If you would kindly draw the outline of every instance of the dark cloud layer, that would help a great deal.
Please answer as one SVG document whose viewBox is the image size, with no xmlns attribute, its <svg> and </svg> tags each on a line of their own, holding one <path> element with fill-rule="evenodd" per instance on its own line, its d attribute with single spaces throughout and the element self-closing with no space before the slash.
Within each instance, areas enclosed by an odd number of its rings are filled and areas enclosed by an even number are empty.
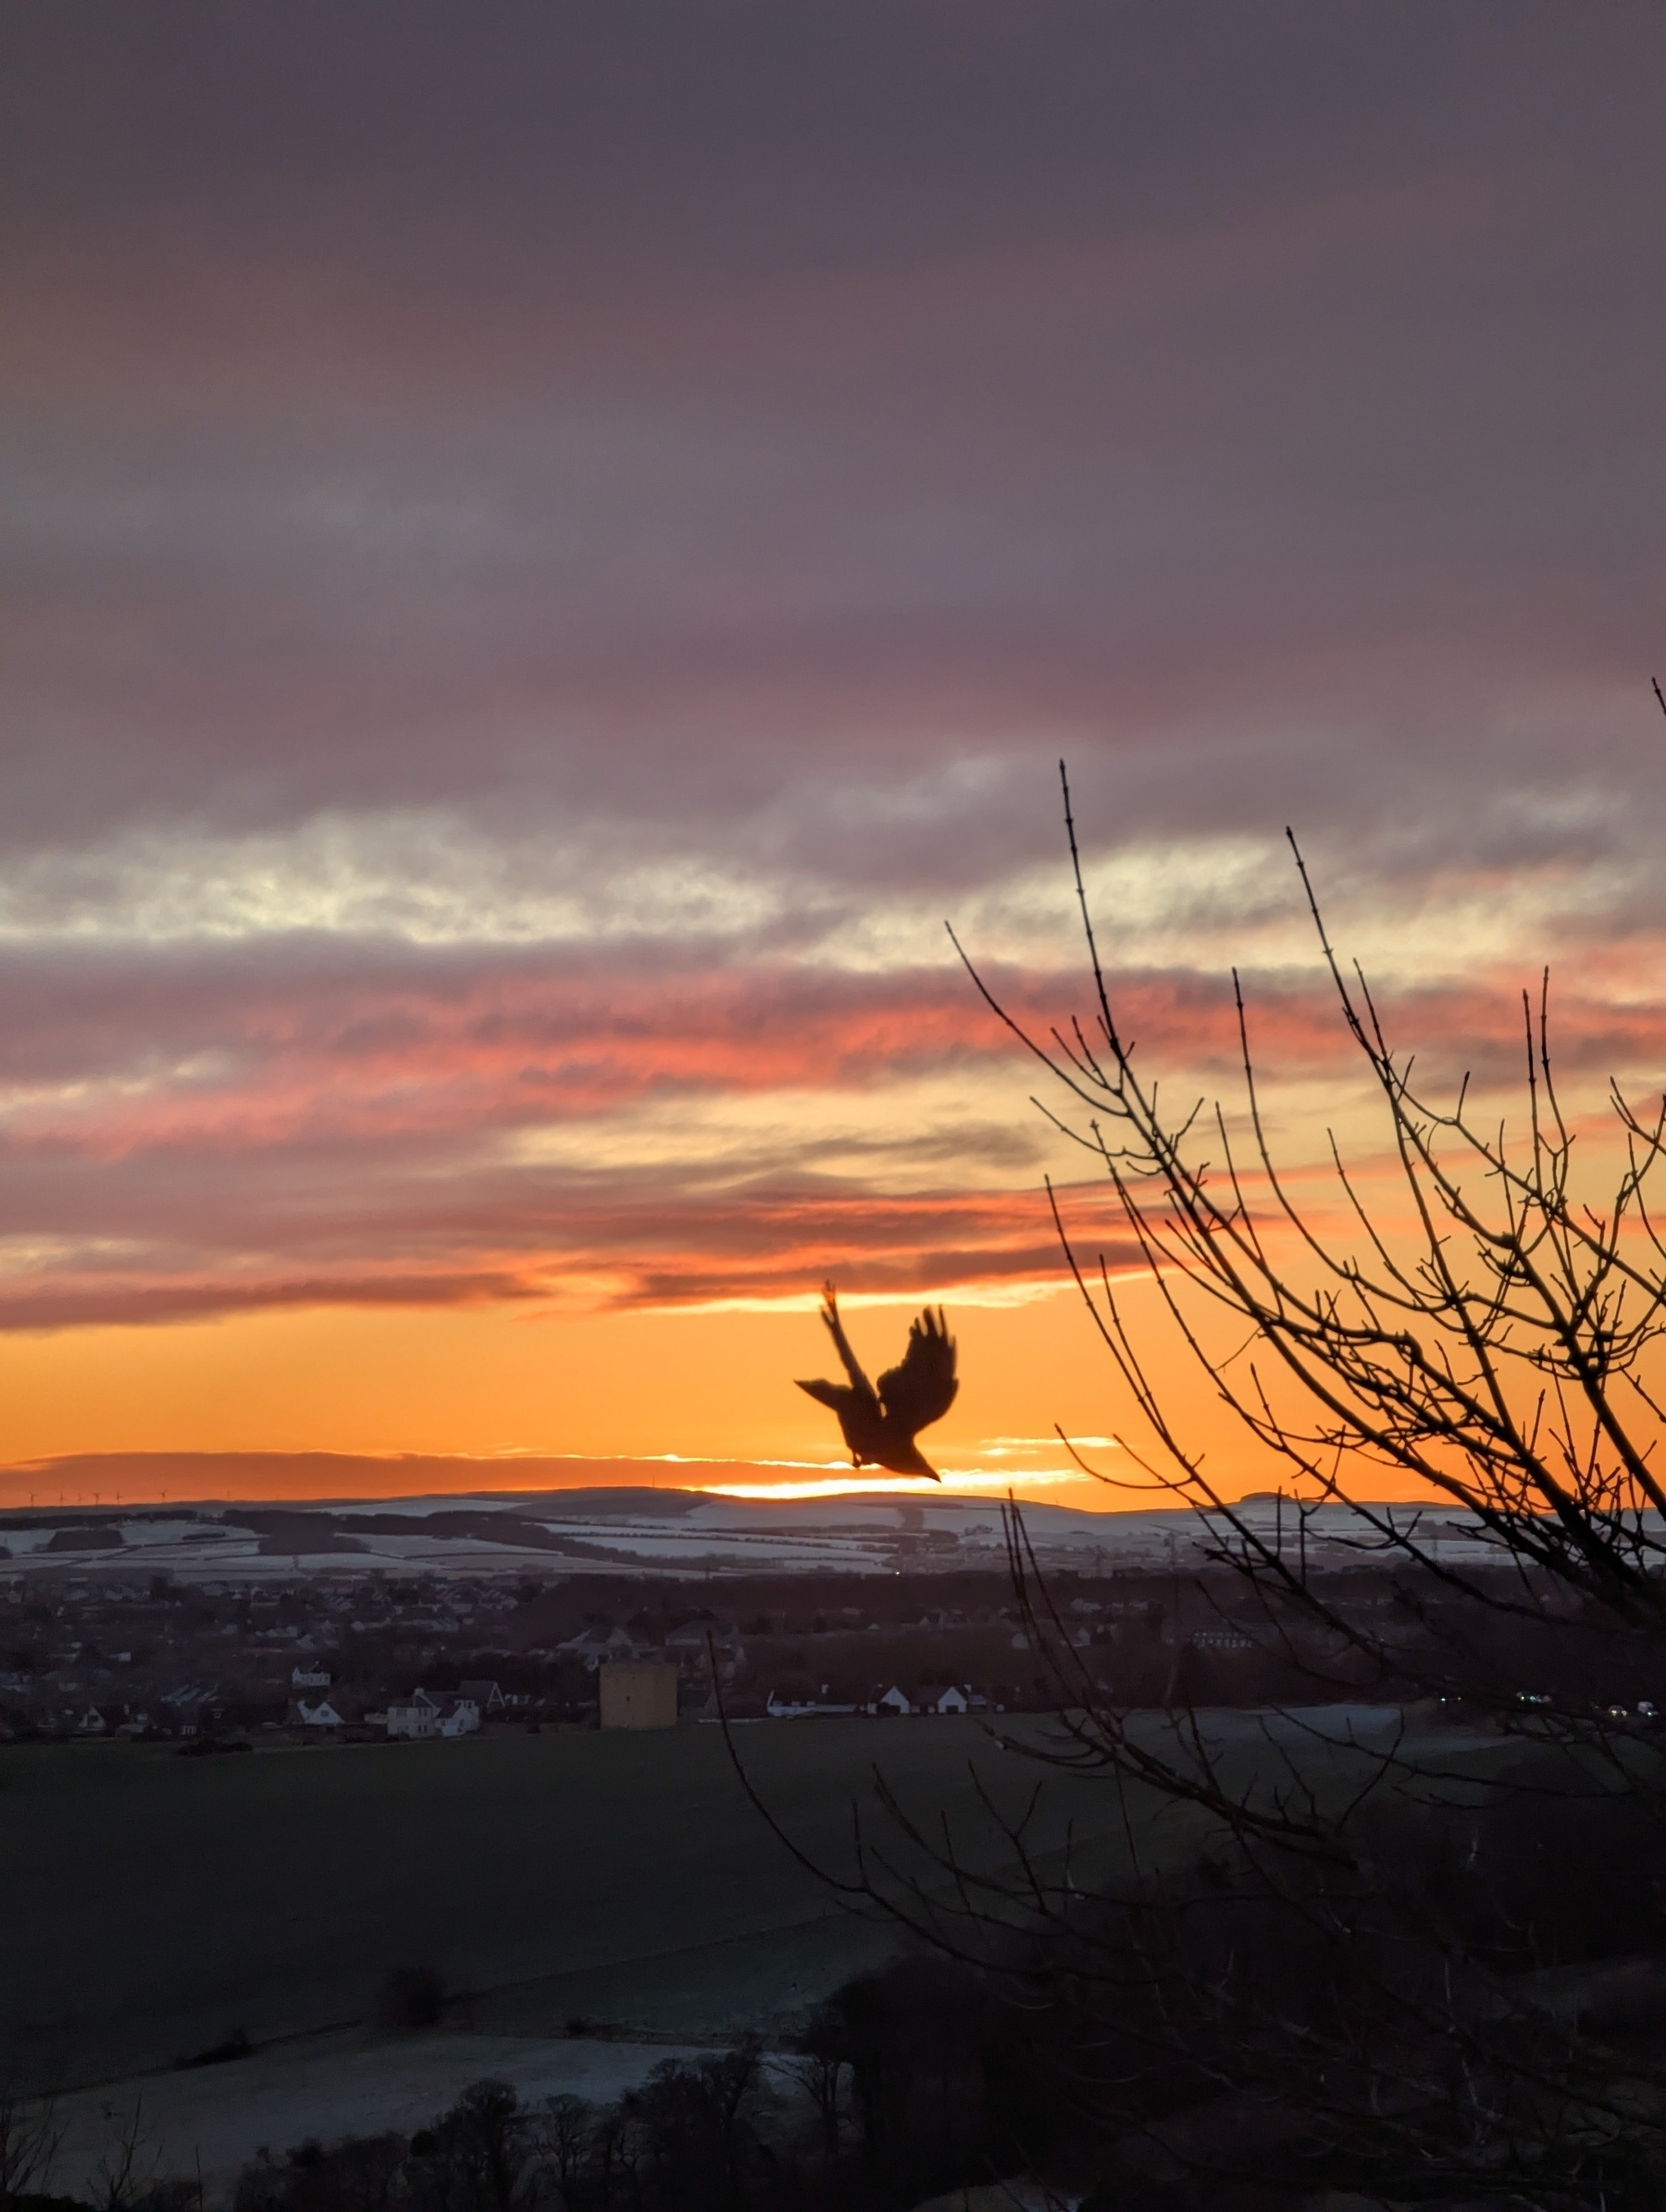
<svg viewBox="0 0 1666 2212">
<path fill-rule="evenodd" d="M 1661 652 L 1664 298 L 1649 279 L 1666 206 L 1666 23 L 1645 5 L 1052 5 L 562 6 L 262 0 L 207 13 L 183 0 L 56 1 L 0 19 L 7 300 L 0 405 L 9 602 L 0 788 L 2 1315 L 25 1322 L 301 1297 L 490 1297 L 604 1275 L 621 1298 L 768 1294 L 829 1253 L 865 1254 L 876 1282 L 1039 1266 L 1020 1219 L 1040 1157 L 1011 1126 L 1023 1094 L 952 966 L 925 966 L 913 908 L 971 915 L 1000 959 L 1014 882 L 1057 852 L 1056 754 L 1071 754 L 1088 844 L 1101 857 L 1189 847 L 1200 914 L 1232 842 L 1299 823 L 1344 904 L 1409 917 L 1543 881 L 1509 946 L 1461 938 L 1419 1004 L 1437 1050 L 1461 1059 L 1504 1032 L 1485 1001 L 1510 958 L 1569 957 L 1574 1056 L 1649 1063 L 1666 773 L 1647 680 Z M 1218 905 L 1130 986 L 1183 1059 L 1220 1063 L 1218 984 L 1240 926 Z M 678 1152 L 632 1123 L 674 1097 L 823 1100 L 738 1176 L 732 1134 Z M 824 1098 L 958 1074 L 988 1089 L 867 1164 Z M 504 1148 L 585 1117 L 615 1135 L 588 1175 Z M 1274 978 L 1274 1032 L 1299 1066 L 1324 1057 L 1296 983 Z M 1063 995 L 1033 920 L 1010 976 L 1038 1009 Z M 924 1211 L 883 1212 L 912 1175 Z"/>
</svg>

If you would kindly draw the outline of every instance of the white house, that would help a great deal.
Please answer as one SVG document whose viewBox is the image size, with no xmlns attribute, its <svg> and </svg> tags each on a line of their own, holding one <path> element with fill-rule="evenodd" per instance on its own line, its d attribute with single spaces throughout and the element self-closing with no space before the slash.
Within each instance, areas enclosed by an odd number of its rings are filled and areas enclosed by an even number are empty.
<svg viewBox="0 0 1666 2212">
<path fill-rule="evenodd" d="M 309 1727 L 339 1728 L 345 1724 L 343 1717 L 327 1698 L 320 1699 L 316 1705 L 310 1706 L 303 1699 L 296 1699 L 296 1710 L 301 1722 Z"/>
<path fill-rule="evenodd" d="M 419 1687 L 408 1702 L 389 1704 L 386 1719 L 388 1737 L 417 1740 L 431 1737 L 437 1733 L 441 1717 L 440 1701 Z"/>
<path fill-rule="evenodd" d="M 648 1657 L 653 1647 L 639 1643 L 625 1627 L 615 1625 L 607 1628 L 592 1625 L 559 1644 L 556 1648 L 561 1655 L 578 1659 L 588 1671 L 593 1671 L 603 1662 L 629 1661 Z"/>
<path fill-rule="evenodd" d="M 892 1712 L 901 1715 L 909 1715 L 915 1709 L 909 1698 L 900 1688 L 893 1685 L 877 1702 L 877 1710 Z"/>
<path fill-rule="evenodd" d="M 958 1686 L 950 1684 L 934 1696 L 928 1692 L 926 1696 L 930 1709 L 939 1714 L 964 1714 L 969 1709 L 970 1700 L 967 1692 Z"/>
<path fill-rule="evenodd" d="M 473 1696 L 441 1697 L 419 1687 L 406 1702 L 390 1704 L 386 1716 L 388 1737 L 414 1740 L 454 1739 L 479 1730 L 482 1720 L 479 1704 Z"/>
<path fill-rule="evenodd" d="M 309 1663 L 295 1666 L 292 1672 L 292 1687 L 296 1690 L 329 1689 L 333 1677 L 329 1670 Z"/>
</svg>

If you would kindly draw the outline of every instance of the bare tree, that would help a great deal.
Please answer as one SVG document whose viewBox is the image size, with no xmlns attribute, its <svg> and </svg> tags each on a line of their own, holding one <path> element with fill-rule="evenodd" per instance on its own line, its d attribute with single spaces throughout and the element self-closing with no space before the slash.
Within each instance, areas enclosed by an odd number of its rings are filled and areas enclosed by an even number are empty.
<svg viewBox="0 0 1666 2212">
<path fill-rule="evenodd" d="M 53 2097 L 19 2094 L 0 2083 L 0 2212 L 4 2212 L 19 2198 L 44 2190 L 65 2132 Z"/>
<path fill-rule="evenodd" d="M 93 2185 L 93 2201 L 101 2212 L 129 2212 L 153 2193 L 160 2158 L 160 2144 L 145 2119 L 143 2094 L 135 2094 L 131 2106 L 123 2113 L 111 2106 L 103 2107 L 103 2116 L 114 2131 L 101 2156 Z"/>
<path fill-rule="evenodd" d="M 1037 1035 L 966 961 L 984 1000 L 1050 1075 L 1049 1119 L 1094 1161 L 1148 1286 L 1141 1311 L 1105 1260 L 1086 1261 L 1061 1192 L 1049 1193 L 1066 1261 L 1139 1423 L 1117 1437 L 1146 1501 L 1193 1508 L 1196 1594 L 1289 1663 L 1314 1700 L 1374 1698 L 1381 1721 L 1368 1733 L 1291 1709 L 1226 1721 L 1172 1696 L 1168 1712 L 1127 1710 L 1072 1635 L 1012 1509 L 1008 1554 L 1024 1630 L 1051 1684 L 1055 1720 L 1043 1738 L 1009 1728 L 1005 1746 L 1049 1766 L 1096 1771 L 1123 1795 L 1128 1853 L 1116 1880 L 1035 1845 L 1026 1818 L 1007 1819 L 1005 1865 L 993 1866 L 886 1786 L 838 1884 L 853 1905 L 889 1913 L 1021 2012 L 1055 2123 L 1074 2125 L 1124 2184 L 1172 2187 L 1177 2203 L 1294 2203 L 1305 2188 L 1620 2212 L 1666 2198 L 1666 1973 L 1648 1953 L 1666 1947 L 1656 1699 L 1666 1709 L 1666 1469 L 1659 1469 L 1666 1252 L 1649 1201 L 1666 1150 L 1666 1101 L 1640 1110 L 1613 1084 L 1604 1098 L 1608 1146 L 1561 1102 L 1550 1047 L 1548 979 L 1523 1000 L 1514 1123 L 1462 1075 L 1438 1094 L 1399 1047 L 1364 975 L 1336 953 L 1299 851 L 1290 848 L 1340 1026 L 1376 1106 L 1381 1141 L 1352 1157 L 1332 1137 L 1333 1227 L 1275 1155 L 1244 991 L 1233 975 L 1242 1101 L 1172 1105 L 1124 1028 L 1096 934 L 1065 778 L 1064 817 L 1092 992 L 1090 1015 Z M 1161 1384 L 1150 1295 L 1208 1390 L 1281 1479 L 1273 1510 L 1228 1496 Z M 1153 1854 L 1151 1807 L 1185 1809 L 1183 1828 Z M 1427 1722 L 1461 1696 L 1468 1734 Z"/>
<path fill-rule="evenodd" d="M 1380 1145 L 1361 1162 L 1328 1142 L 1341 1233 L 1324 1225 L 1274 1154 L 1241 979 L 1232 976 L 1242 1088 L 1238 1112 L 1199 1100 L 1175 1112 L 1119 1021 L 1085 885 L 1068 782 L 1062 766 L 1065 825 L 1093 994 L 1090 1016 L 1038 1036 L 1011 1015 L 967 959 L 976 988 L 1052 1080 L 1043 1112 L 1101 1171 L 1163 1318 L 1212 1394 L 1289 1485 L 1272 1519 L 1226 1496 L 1161 1387 L 1151 1338 L 1104 1259 L 1086 1264 L 1057 1190 L 1048 1189 L 1065 1259 L 1143 1430 L 1118 1437 L 1150 1498 L 1195 1508 L 1199 1556 L 1231 1577 L 1229 1605 L 1328 1693 L 1463 1696 L 1497 1736 L 1526 1738 L 1537 1758 L 1469 1758 L 1407 1720 L 1339 1761 L 1314 1730 L 1267 1716 L 1258 1756 L 1234 1763 L 1207 1717 L 1181 1709 L 1161 1722 L 1119 1709 L 1067 1634 L 1015 1512 L 1009 1516 L 1010 1562 L 1026 1627 L 1051 1673 L 1061 1722 L 1050 1745 L 1014 1746 L 1197 1809 L 1212 1839 L 1184 1879 L 1147 1878 L 1085 1911 L 1072 1883 L 1016 1854 L 1001 1899 L 978 1893 L 953 1848 L 937 1848 L 935 1884 L 864 1868 L 866 1887 L 933 1939 L 975 1956 L 1021 1905 L 1026 1971 L 1068 1979 L 1082 2017 L 1139 2021 L 1137 2040 L 1219 2086 L 1214 2125 L 1243 2144 L 1244 2104 L 1275 2105 L 1312 2156 L 1562 2205 L 1652 2203 L 1662 2184 L 1666 1984 L 1650 1966 L 1641 2046 L 1597 2000 L 1556 2008 L 1544 1970 L 1580 1954 L 1583 1892 L 1627 1887 L 1635 1942 L 1666 1937 L 1659 1891 L 1660 1762 L 1653 1734 L 1666 1625 L 1666 1470 L 1659 1470 L 1666 1253 L 1649 1202 L 1666 1149 L 1666 1100 L 1640 1110 L 1611 1082 L 1605 1095 L 1609 1151 L 1563 1110 L 1550 1051 L 1548 975 L 1523 1002 L 1515 1125 L 1462 1075 L 1437 1097 L 1397 1046 L 1363 972 L 1338 959 L 1296 840 L 1289 844 L 1340 1024 L 1379 1111 Z M 1532 1835 L 1541 1859 L 1525 1888 L 1506 1879 L 1509 1836 Z M 1233 2160 L 1192 2126 L 1191 2157 L 1222 2180 Z M 1393 1199 L 1372 1203 L 1366 1187 L 1386 1163 Z"/>
<path fill-rule="evenodd" d="M 558 2094 L 545 2099 L 531 2131 L 536 2154 L 545 2179 L 563 2212 L 578 2201 L 589 2164 L 591 2145 L 598 2117 L 592 2105 L 571 2094 Z"/>
<path fill-rule="evenodd" d="M 1666 1470 L 1657 1470 L 1663 1410 L 1656 1368 L 1666 1324 L 1666 1251 L 1649 1201 L 1666 1150 L 1666 1100 L 1639 1112 L 1614 1084 L 1606 1098 L 1616 1165 L 1604 1189 L 1576 1172 L 1598 1142 L 1576 1137 L 1560 1099 L 1549 1041 L 1548 972 L 1535 1000 L 1523 993 L 1519 1113 L 1514 1130 L 1479 1105 L 1467 1074 L 1438 1100 L 1395 1047 L 1364 974 L 1338 960 L 1294 838 L 1290 845 L 1341 1025 L 1380 1109 L 1379 1160 L 1349 1162 L 1333 1136 L 1329 1151 L 1346 1237 L 1317 1226 L 1273 1153 L 1241 979 L 1232 975 L 1243 1088 L 1237 1125 L 1219 1101 L 1174 1112 L 1119 1024 L 1087 895 L 1066 778 L 1064 815 L 1094 996 L 1091 1017 L 1038 1038 L 1008 1013 L 968 959 L 968 972 L 989 1006 L 1049 1072 L 1058 1104 L 1041 1111 L 1099 1165 L 1168 1320 L 1217 1400 L 1291 1484 L 1289 1544 L 1225 1497 L 1154 1380 L 1152 1357 L 1105 1261 L 1085 1264 L 1053 1186 L 1049 1194 L 1069 1266 L 1145 1431 L 1118 1437 L 1153 1493 L 1200 1508 L 1219 1556 L 1308 1613 L 1319 1603 L 1304 1571 L 1308 1522 L 1324 1505 L 1346 1506 L 1354 1551 L 1416 1570 L 1417 1585 L 1539 1622 L 1581 1616 L 1655 1637 L 1666 1622 Z M 1366 1201 L 1363 1171 L 1388 1163 L 1398 1198 L 1391 1215 Z M 1440 1539 L 1455 1507 L 1486 1572 Z M 1380 1645 L 1338 1614 L 1327 1625 L 1353 1647 L 1382 1657 Z M 1382 1487 L 1427 1500 L 1421 1511 L 1375 1503 Z"/>
</svg>

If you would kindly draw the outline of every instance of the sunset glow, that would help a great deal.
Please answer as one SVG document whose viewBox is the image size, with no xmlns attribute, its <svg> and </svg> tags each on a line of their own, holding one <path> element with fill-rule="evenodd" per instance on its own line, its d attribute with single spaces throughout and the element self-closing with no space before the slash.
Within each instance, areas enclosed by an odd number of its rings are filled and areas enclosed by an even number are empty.
<svg viewBox="0 0 1666 2212">
<path fill-rule="evenodd" d="M 98 1454 L 345 1454 L 822 1468 L 834 1426 L 791 1387 L 827 1360 L 814 1308 L 832 1278 L 876 1373 L 925 1300 L 949 1307 L 964 1386 L 926 1448 L 958 1485 L 1127 1504 L 1069 1465 L 1055 1423 L 1107 1451 L 1137 1413 L 1069 1286 L 1042 1184 L 1051 1175 L 1085 1258 L 1125 1289 L 1158 1377 L 1228 1488 L 1266 1478 L 1163 1323 L 1096 1163 L 1035 1110 L 1036 1064 L 971 984 L 944 921 L 1009 1011 L 1041 1036 L 1095 1013 L 1059 813 L 1063 754 L 1118 1020 L 1172 1097 L 1236 1095 L 1237 968 L 1270 1124 L 1293 1190 L 1345 1227 L 1326 1130 L 1370 1173 L 1381 1148 L 1283 834 L 1298 829 L 1344 957 L 1364 963 L 1392 1032 L 1439 1081 L 1514 1079 L 1522 987 L 1552 962 L 1559 1065 L 1575 1114 L 1613 1075 L 1646 1097 L 1660 1086 L 1666 916 L 1660 878 L 1661 585 L 1653 442 L 1659 346 L 1650 68 L 1551 10 L 1495 47 L 1412 11 L 1380 69 L 1322 16 L 1295 34 L 1211 20 L 1233 64 L 1200 73 L 1193 41 L 1084 21 L 1058 43 L 979 16 L 941 87 L 940 28 L 878 16 L 730 77 L 689 19 L 665 21 L 653 65 L 611 19 L 573 43 L 529 10 L 483 43 L 435 14 L 402 29 L 397 91 L 329 12 L 298 68 L 278 12 L 195 44 L 216 128 L 180 135 L 177 72 L 128 9 L 80 44 L 38 9 L 14 27 L 16 199 L 4 395 L 15 474 L 0 863 L 0 1468 Z M 787 1477 L 739 1477 L 727 1495 L 800 1495 Z"/>
<path fill-rule="evenodd" d="M 1033 1471 L 1024 1474 L 998 1476 L 962 1470 L 944 1470 L 940 1485 L 924 1478 L 884 1476 L 867 1480 L 857 1474 L 757 1484 L 721 1484 L 706 1485 L 712 1494 L 739 1498 L 777 1500 L 892 1494 L 943 1497 L 971 1491 L 1018 1492 L 1082 1480 L 1077 1470 Z"/>
</svg>

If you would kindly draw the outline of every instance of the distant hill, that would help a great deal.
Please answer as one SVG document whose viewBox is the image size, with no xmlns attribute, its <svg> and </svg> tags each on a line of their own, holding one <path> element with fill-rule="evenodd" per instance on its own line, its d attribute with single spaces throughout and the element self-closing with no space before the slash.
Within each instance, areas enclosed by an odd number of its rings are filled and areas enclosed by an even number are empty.
<svg viewBox="0 0 1666 2212">
<path fill-rule="evenodd" d="M 216 1499 L 343 1501 L 377 1498 L 585 1491 L 590 1511 L 605 1511 L 613 1493 L 663 1489 L 673 1495 L 727 1483 L 778 1479 L 779 1470 L 747 1461 L 635 1460 L 560 1456 L 478 1458 L 462 1455 L 364 1455 L 320 1452 L 128 1452 L 70 1455 L 0 1467 L 0 1508 L 65 1503 L 131 1503 Z"/>
</svg>

